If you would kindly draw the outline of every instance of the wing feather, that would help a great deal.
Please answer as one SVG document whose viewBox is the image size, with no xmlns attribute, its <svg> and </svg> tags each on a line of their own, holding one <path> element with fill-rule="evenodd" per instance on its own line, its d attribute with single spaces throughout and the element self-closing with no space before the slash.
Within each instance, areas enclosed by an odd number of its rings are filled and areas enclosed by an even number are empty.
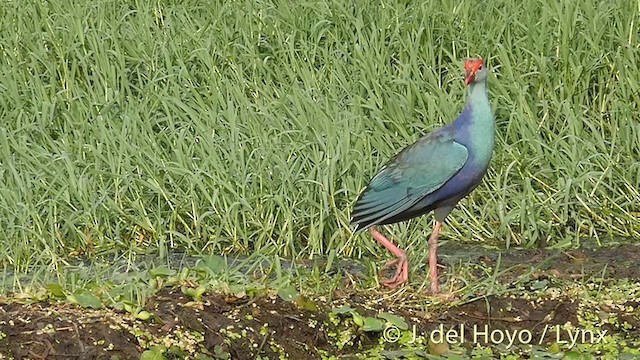
<svg viewBox="0 0 640 360">
<path fill-rule="evenodd" d="M 458 172 L 468 160 L 468 149 L 463 145 L 456 142 L 447 128 L 442 128 L 422 138 L 417 142 L 406 148 L 389 161 L 373 178 L 360 196 L 355 205 L 352 215 L 352 221 L 360 230 L 398 215 L 410 208 L 426 196 L 440 188 Z"/>
</svg>

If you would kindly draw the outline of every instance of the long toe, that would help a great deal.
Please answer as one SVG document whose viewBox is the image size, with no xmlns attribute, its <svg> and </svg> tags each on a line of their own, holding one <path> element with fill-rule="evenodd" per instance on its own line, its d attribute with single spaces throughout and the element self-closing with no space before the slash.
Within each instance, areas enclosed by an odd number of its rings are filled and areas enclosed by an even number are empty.
<svg viewBox="0 0 640 360">
<path fill-rule="evenodd" d="M 408 269 L 409 267 L 408 260 L 399 258 L 400 259 L 392 260 L 396 262 L 396 270 L 394 276 L 382 282 L 385 286 L 393 289 L 401 286 L 408 281 Z"/>
<path fill-rule="evenodd" d="M 399 258 L 394 258 L 396 259 L 392 259 L 386 262 L 384 266 L 382 267 L 381 271 L 383 271 L 391 267 L 396 266 L 401 259 Z"/>
<path fill-rule="evenodd" d="M 394 275 L 389 279 L 394 279 L 399 277 L 401 272 L 402 272 L 403 266 L 401 266 L 402 262 L 402 258 L 397 258 L 395 259 L 389 260 L 384 266 L 381 271 L 382 274 L 384 274 L 388 268 L 395 267 Z"/>
</svg>

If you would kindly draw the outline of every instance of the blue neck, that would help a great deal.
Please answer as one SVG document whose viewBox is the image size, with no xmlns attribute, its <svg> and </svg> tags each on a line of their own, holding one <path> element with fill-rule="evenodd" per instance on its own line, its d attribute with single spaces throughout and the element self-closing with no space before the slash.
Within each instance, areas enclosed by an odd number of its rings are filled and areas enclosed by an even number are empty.
<svg viewBox="0 0 640 360">
<path fill-rule="evenodd" d="M 474 128 L 478 126 L 483 127 L 489 127 L 493 128 L 493 115 L 489 101 L 487 84 L 486 80 L 475 83 L 472 83 L 469 87 L 469 92 L 464 111 L 467 116 L 463 116 L 468 123 Z"/>
<path fill-rule="evenodd" d="M 470 98 L 474 99 L 479 98 L 485 98 L 488 102 L 488 95 L 487 97 L 488 91 L 487 84 L 486 80 L 475 83 L 477 82 L 472 83 L 469 87 L 469 94 Z"/>
<path fill-rule="evenodd" d="M 464 144 L 468 147 L 473 157 L 477 157 L 482 162 L 488 164 L 494 145 L 494 129 L 495 131 L 494 117 L 488 97 L 487 83 L 486 80 L 470 84 L 468 98 L 463 112 L 455 122 L 453 126 L 459 129 L 456 140 Z"/>
</svg>

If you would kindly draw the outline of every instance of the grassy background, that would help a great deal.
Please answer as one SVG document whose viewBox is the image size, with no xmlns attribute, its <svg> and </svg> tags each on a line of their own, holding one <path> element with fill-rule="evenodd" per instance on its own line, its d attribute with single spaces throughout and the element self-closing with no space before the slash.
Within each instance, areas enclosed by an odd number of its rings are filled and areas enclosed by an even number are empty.
<svg viewBox="0 0 640 360">
<path fill-rule="evenodd" d="M 24 273 L 37 264 L 55 270 L 80 254 L 90 255 L 152 253 L 162 257 L 173 251 L 245 254 L 255 252 L 301 258 L 334 252 L 342 257 L 385 253 L 366 236 L 353 236 L 348 224 L 349 208 L 369 179 L 390 156 L 423 134 L 454 119 L 463 105 L 462 59 L 482 55 L 495 73 L 490 80 L 490 98 L 496 110 L 497 144 L 487 180 L 450 215 L 444 237 L 512 245 L 576 245 L 584 237 L 597 237 L 603 243 L 617 237 L 640 237 L 640 112 L 640 2 L 636 1 L 499 1 L 210 1 L 75 1 L 6 1 L 0 4 L 0 243 L 0 264 Z M 432 219 L 427 216 L 392 228 L 401 244 L 423 254 Z"/>
</svg>

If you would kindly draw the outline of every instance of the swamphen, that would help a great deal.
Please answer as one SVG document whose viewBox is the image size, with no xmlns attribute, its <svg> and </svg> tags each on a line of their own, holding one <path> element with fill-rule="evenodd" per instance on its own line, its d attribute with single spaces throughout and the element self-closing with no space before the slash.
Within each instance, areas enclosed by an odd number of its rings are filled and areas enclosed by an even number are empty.
<svg viewBox="0 0 640 360">
<path fill-rule="evenodd" d="M 437 242 L 444 220 L 460 199 L 467 195 L 480 183 L 488 168 L 494 146 L 494 118 L 488 97 L 487 88 L 488 71 L 482 59 L 471 59 L 464 62 L 465 72 L 465 82 L 469 89 L 469 96 L 462 112 L 454 122 L 432 132 L 407 147 L 390 160 L 373 178 L 358 199 L 354 207 L 351 221 L 356 231 L 369 229 L 374 239 L 394 254 L 396 259 L 389 261 L 384 268 L 396 265 L 395 275 L 382 283 L 388 287 L 395 288 L 407 282 L 409 265 L 406 252 L 396 246 L 376 229 L 375 225 L 390 224 L 407 220 L 427 213 L 434 209 L 436 222 L 429 240 L 430 289 L 433 294 L 437 294 L 439 290 L 437 274 Z"/>
</svg>

